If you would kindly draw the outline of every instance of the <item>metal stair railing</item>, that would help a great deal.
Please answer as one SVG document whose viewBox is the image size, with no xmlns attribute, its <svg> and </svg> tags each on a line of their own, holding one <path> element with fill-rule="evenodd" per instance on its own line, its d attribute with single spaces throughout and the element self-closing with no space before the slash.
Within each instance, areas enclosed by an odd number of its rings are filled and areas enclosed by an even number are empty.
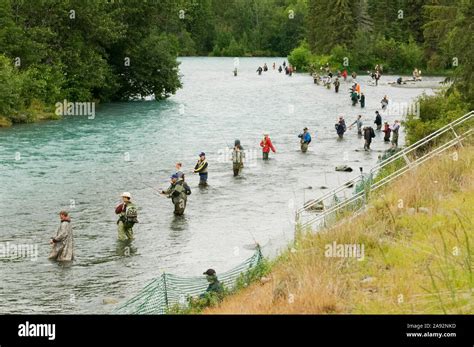
<svg viewBox="0 0 474 347">
<path fill-rule="evenodd" d="M 446 125 L 408 147 L 404 148 L 388 158 L 380 162 L 370 170 L 368 177 L 362 173 L 339 186 L 331 190 L 319 198 L 304 204 L 296 213 L 296 220 L 302 228 L 306 227 L 322 220 L 326 223 L 326 217 L 339 211 L 343 208 L 353 205 L 360 199 L 363 206 L 369 192 L 373 191 L 394 180 L 408 171 L 418 166 L 434 156 L 440 154 L 446 150 L 456 145 L 462 146 L 462 141 L 473 133 L 472 127 L 463 132 L 456 131 L 455 128 L 466 123 L 468 121 L 474 119 L 474 111 L 472 111 Z M 408 158 L 408 154 L 414 154 L 422 147 L 438 139 L 443 135 L 450 132 L 454 133 L 454 138 L 440 145 L 430 147 L 430 151 L 426 152 L 422 156 L 412 160 Z M 372 179 L 380 170 L 389 165 L 395 163 L 398 159 L 403 159 L 405 164 L 387 176 L 373 183 Z M 351 188 L 355 185 L 364 189 L 347 198 L 328 207 L 326 207 L 325 201 L 329 199 L 333 200 L 339 198 L 338 195 L 342 192 L 347 193 L 347 188 Z M 301 220 L 308 215 L 309 219 L 305 221 Z M 312 209 L 317 211 L 308 212 Z"/>
</svg>

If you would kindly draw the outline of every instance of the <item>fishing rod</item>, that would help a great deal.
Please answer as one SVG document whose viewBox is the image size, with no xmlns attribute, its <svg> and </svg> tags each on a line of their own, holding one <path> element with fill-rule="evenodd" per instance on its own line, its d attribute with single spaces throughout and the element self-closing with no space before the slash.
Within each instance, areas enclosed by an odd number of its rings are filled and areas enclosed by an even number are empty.
<svg viewBox="0 0 474 347">
<path fill-rule="evenodd" d="M 143 184 L 150 188 L 154 190 L 154 194 L 159 195 L 161 197 L 167 197 L 165 196 L 167 195 L 162 193 L 163 190 L 159 190 L 150 185 L 143 181 L 141 181 Z"/>
</svg>

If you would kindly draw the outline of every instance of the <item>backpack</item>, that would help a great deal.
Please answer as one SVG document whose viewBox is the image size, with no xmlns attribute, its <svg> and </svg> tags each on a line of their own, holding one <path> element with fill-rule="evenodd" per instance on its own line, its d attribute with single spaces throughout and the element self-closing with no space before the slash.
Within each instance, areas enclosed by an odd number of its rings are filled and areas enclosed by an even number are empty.
<svg viewBox="0 0 474 347">
<path fill-rule="evenodd" d="M 187 195 L 191 195 L 191 193 L 192 193 L 190 188 L 188 184 L 184 182 L 183 185 L 183 186 L 185 190 L 185 194 Z"/>
<path fill-rule="evenodd" d="M 373 128 L 370 128 L 370 134 L 372 138 L 376 138 L 374 137 L 376 136 L 374 131 Z"/>
<path fill-rule="evenodd" d="M 138 223 L 137 214 L 138 216 L 138 211 L 136 206 L 132 204 L 133 205 L 128 205 L 126 209 L 124 218 L 125 220 L 125 224 L 133 226 L 136 223 Z"/>
</svg>

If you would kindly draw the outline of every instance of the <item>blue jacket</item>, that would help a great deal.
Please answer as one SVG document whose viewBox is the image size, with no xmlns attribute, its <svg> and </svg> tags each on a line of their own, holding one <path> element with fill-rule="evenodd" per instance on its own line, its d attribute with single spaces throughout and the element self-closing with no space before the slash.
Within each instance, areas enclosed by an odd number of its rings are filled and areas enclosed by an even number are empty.
<svg viewBox="0 0 474 347">
<path fill-rule="evenodd" d="M 305 135 L 304 133 L 299 135 L 298 137 L 302 139 L 304 143 L 308 143 L 308 145 L 311 141 L 311 136 L 308 131 L 307 133 L 306 131 Z"/>
</svg>

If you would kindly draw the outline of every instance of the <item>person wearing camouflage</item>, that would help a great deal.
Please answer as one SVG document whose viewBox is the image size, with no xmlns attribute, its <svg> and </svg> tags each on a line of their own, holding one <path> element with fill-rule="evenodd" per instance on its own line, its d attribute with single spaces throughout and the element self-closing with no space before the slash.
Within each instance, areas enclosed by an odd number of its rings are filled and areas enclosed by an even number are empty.
<svg viewBox="0 0 474 347">
<path fill-rule="evenodd" d="M 165 195 L 171 199 L 175 207 L 174 212 L 175 215 L 183 215 L 186 207 L 187 199 L 187 195 L 191 195 L 191 190 L 184 180 L 179 180 L 178 174 L 173 174 L 171 177 L 171 183 L 167 190 L 160 192 Z"/>
<path fill-rule="evenodd" d="M 133 232 L 133 226 L 136 222 L 136 207 L 131 201 L 131 194 L 127 192 L 124 192 L 121 197 L 123 202 L 116 206 L 115 211 L 116 214 L 120 216 L 117 222 L 118 228 L 118 239 L 121 241 L 133 240 L 134 237 Z"/>
</svg>

